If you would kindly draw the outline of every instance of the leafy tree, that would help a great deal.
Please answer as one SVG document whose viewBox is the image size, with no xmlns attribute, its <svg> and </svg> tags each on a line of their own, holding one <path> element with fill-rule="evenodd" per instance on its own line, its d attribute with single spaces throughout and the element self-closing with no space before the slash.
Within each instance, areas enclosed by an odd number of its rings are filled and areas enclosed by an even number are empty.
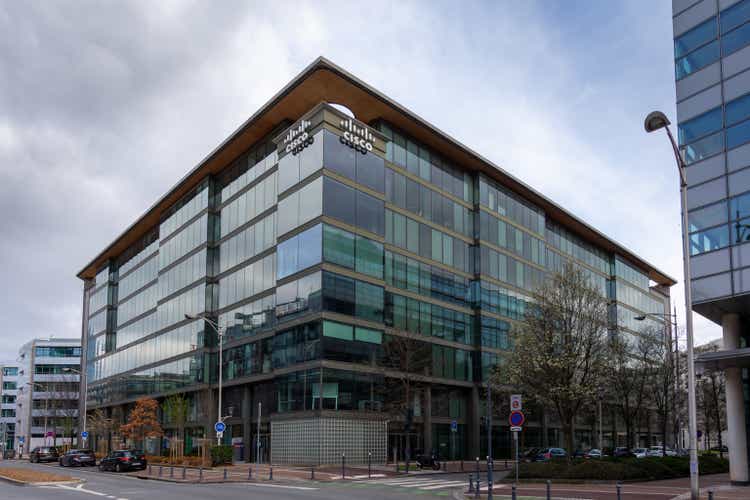
<svg viewBox="0 0 750 500">
<path fill-rule="evenodd" d="M 609 352 L 608 347 L 608 302 L 598 288 L 592 285 L 583 271 L 567 264 L 561 273 L 556 273 L 543 283 L 533 294 L 534 306 L 528 308 L 524 318 L 513 326 L 515 347 L 504 370 L 508 380 L 529 398 L 536 399 L 544 408 L 552 408 L 560 420 L 566 446 L 570 453 L 574 450 L 574 422 L 576 417 L 585 406 L 597 397 L 597 390 L 606 371 Z"/>
<path fill-rule="evenodd" d="M 137 400 L 135 406 L 128 415 L 128 422 L 120 426 L 120 431 L 125 438 L 134 440 L 139 443 L 145 448 L 145 438 L 150 437 L 158 437 L 162 435 L 163 431 L 158 418 L 158 403 L 155 399 L 147 398 L 142 398 Z"/>
</svg>

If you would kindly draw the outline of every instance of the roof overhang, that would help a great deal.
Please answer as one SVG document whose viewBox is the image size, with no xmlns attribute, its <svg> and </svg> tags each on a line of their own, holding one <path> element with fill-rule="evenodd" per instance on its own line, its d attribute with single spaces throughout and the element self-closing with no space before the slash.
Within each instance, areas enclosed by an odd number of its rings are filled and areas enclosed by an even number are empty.
<svg viewBox="0 0 750 500">
<path fill-rule="evenodd" d="M 217 174 L 255 143 L 274 130 L 277 125 L 285 120 L 295 121 L 320 102 L 342 104 L 351 110 L 360 121 L 368 123 L 380 118 L 390 122 L 418 141 L 435 150 L 462 167 L 484 173 L 543 209 L 548 217 L 605 250 L 616 253 L 635 266 L 648 274 L 650 279 L 661 285 L 672 286 L 676 281 L 621 245 L 553 202 L 537 191 L 407 109 L 323 57 L 319 57 L 254 114 L 185 176 L 77 274 L 80 279 L 91 279 L 108 260 L 116 257 L 160 222 L 160 215 L 208 175 Z"/>
<path fill-rule="evenodd" d="M 701 353 L 696 356 L 695 362 L 697 369 L 710 370 L 722 370 L 735 367 L 739 368 L 750 367 L 750 348 L 739 348 L 741 349 L 724 350 Z"/>
</svg>

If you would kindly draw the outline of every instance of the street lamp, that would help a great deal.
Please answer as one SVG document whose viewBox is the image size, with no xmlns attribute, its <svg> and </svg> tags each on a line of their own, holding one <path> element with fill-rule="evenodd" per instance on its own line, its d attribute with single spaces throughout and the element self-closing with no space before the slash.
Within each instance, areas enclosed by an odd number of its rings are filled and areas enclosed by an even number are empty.
<svg viewBox="0 0 750 500">
<path fill-rule="evenodd" d="M 184 314 L 185 318 L 193 320 L 201 319 L 215 330 L 217 334 L 219 343 L 218 381 L 218 405 L 217 418 L 219 422 L 223 422 L 222 411 L 222 379 L 223 375 L 222 371 L 223 357 L 223 346 L 224 328 L 201 314 Z M 217 431 L 217 445 L 221 445 L 221 437 Z"/>
<path fill-rule="evenodd" d="M 86 432 L 87 406 L 87 396 L 86 391 L 83 390 L 84 385 L 84 376 L 82 372 L 76 369 L 69 367 L 64 367 L 62 370 L 63 372 L 77 374 L 79 377 L 79 394 L 82 398 L 83 402 L 83 416 L 79 415 L 79 419 L 82 427 L 82 432 Z"/>
<path fill-rule="evenodd" d="M 670 122 L 664 113 L 657 111 L 653 111 L 646 118 L 644 124 L 646 132 L 650 133 L 663 128 L 666 131 L 674 153 L 680 177 L 683 253 L 683 262 L 686 314 L 688 379 L 688 407 L 689 429 L 691 500 L 699 500 L 699 484 L 697 446 L 695 376 L 693 344 L 692 299 L 692 293 L 690 281 L 690 253 L 688 233 L 687 192 L 686 167 L 673 136 L 669 128 Z"/>
</svg>

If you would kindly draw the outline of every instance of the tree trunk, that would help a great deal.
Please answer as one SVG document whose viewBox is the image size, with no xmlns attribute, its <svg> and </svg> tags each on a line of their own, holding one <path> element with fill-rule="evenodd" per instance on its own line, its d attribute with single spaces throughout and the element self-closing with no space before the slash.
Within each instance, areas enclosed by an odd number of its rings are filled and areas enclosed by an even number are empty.
<svg viewBox="0 0 750 500">
<path fill-rule="evenodd" d="M 562 423 L 562 428 L 564 437 L 565 447 L 568 454 L 568 460 L 571 461 L 573 452 L 575 451 L 573 447 L 574 445 L 573 426 L 572 419 L 568 419 L 568 420 Z"/>
</svg>

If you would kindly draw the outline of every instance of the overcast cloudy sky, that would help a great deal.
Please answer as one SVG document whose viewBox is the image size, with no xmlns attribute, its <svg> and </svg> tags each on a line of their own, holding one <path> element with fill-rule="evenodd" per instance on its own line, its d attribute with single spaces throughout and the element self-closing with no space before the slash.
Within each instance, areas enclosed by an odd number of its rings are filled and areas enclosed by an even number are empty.
<svg viewBox="0 0 750 500">
<path fill-rule="evenodd" d="M 643 133 L 643 117 L 656 107 L 675 116 L 670 3 L 666 0 L 600 0 L 456 2 L 316 2 L 42 1 L 0 0 L 0 227 L 1 300 L 0 359 L 13 359 L 21 343 L 35 336 L 78 337 L 81 331 L 81 285 L 75 273 L 234 129 L 317 56 L 324 55 L 511 172 L 673 276 L 682 278 L 677 175 L 666 137 Z M 720 336 L 720 329 L 696 315 L 698 342 Z M 683 322 L 681 283 L 673 292 Z"/>
</svg>

